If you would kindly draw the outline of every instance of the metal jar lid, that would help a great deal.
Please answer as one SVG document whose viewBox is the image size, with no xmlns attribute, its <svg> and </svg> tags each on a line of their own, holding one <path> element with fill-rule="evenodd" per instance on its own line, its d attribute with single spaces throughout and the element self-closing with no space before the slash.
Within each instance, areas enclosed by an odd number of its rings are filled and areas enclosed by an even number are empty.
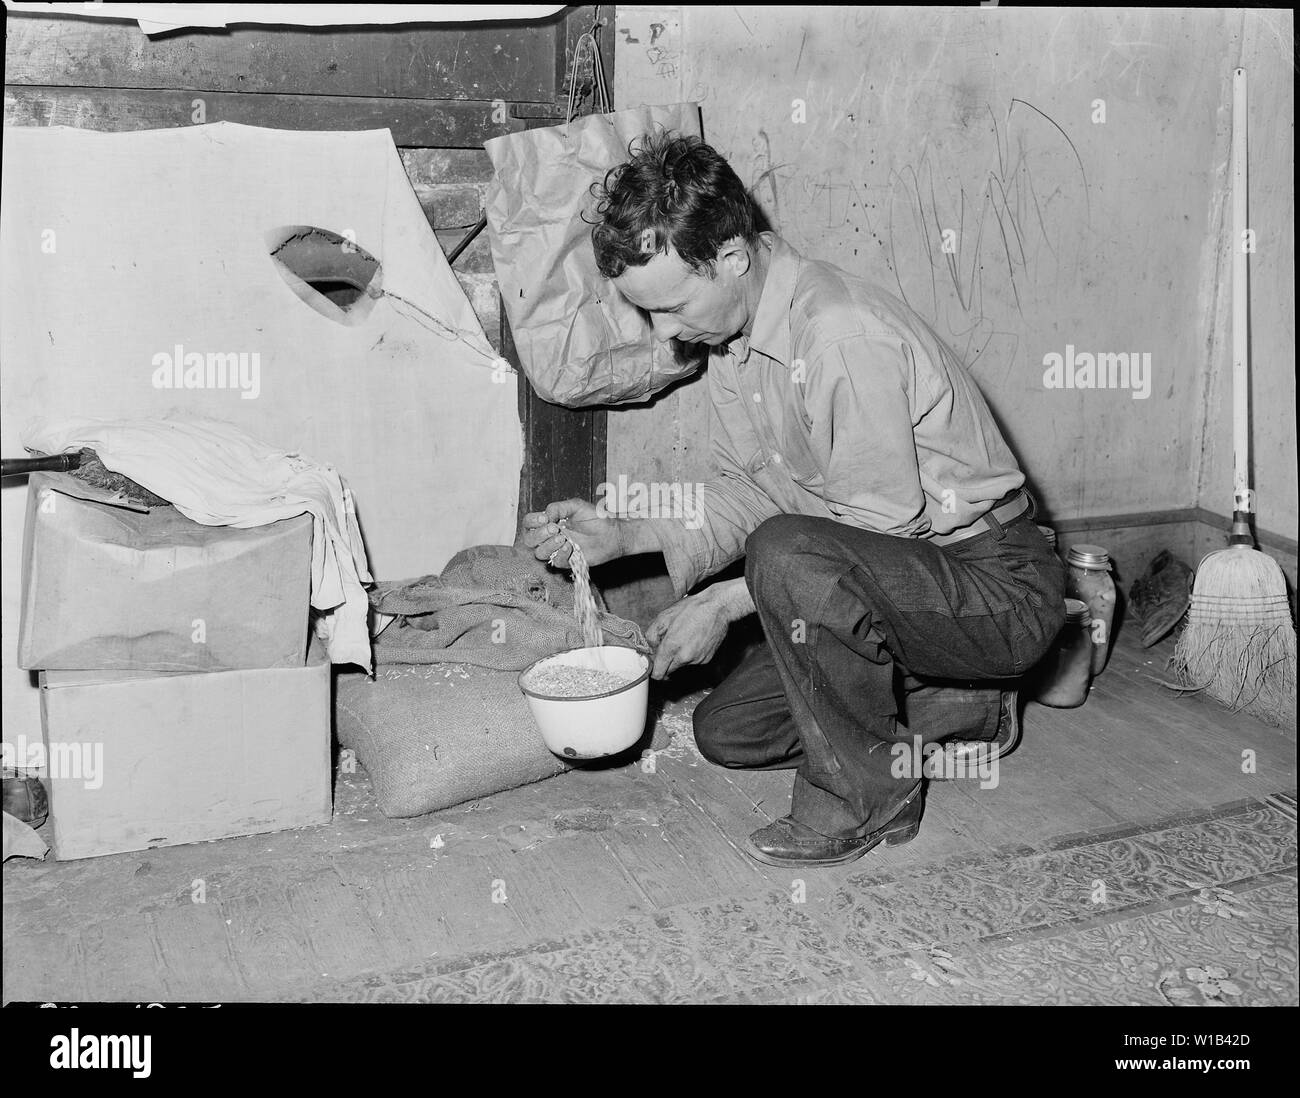
<svg viewBox="0 0 1300 1098">
<path fill-rule="evenodd" d="M 1057 536 L 1054 529 L 1043 525 L 1037 525 L 1039 530 L 1047 540 L 1051 546 L 1055 547 L 1057 543 Z"/>
<path fill-rule="evenodd" d="M 1100 546 L 1084 544 L 1080 544 L 1071 547 L 1067 554 L 1067 563 L 1085 568 L 1100 569 L 1110 569 L 1110 558 L 1108 552 Z"/>
<path fill-rule="evenodd" d="M 1088 604 L 1080 600 L 1066 597 L 1065 601 L 1066 617 L 1066 624 L 1076 624 L 1086 626 L 1090 625 L 1091 621 Z"/>
</svg>

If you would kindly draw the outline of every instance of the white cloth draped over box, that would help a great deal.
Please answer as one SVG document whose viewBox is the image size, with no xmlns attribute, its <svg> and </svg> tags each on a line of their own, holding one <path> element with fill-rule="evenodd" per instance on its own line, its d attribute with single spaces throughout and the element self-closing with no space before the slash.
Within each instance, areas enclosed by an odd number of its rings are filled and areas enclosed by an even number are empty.
<svg viewBox="0 0 1300 1098">
<path fill-rule="evenodd" d="M 349 492 L 335 470 L 304 455 L 270 447 L 229 424 L 211 419 L 180 419 L 109 423 L 82 418 L 35 431 L 29 445 L 46 453 L 58 453 L 88 447 L 94 450 L 106 468 L 130 478 L 173 504 L 182 515 L 202 525 L 249 528 L 308 513 L 313 517 L 311 604 L 319 613 L 317 632 L 326 642 L 331 663 L 356 664 L 370 671 L 372 665 L 368 623 L 368 595 L 361 584 L 372 581 Z"/>
<path fill-rule="evenodd" d="M 37 419 L 52 423 L 80 417 L 126 420 L 192 415 L 231 422 L 273 448 L 305 454 L 336 469 L 352 491 L 371 569 L 378 580 L 437 573 L 464 546 L 514 541 L 522 449 L 516 377 L 490 345 L 415 196 L 389 132 L 290 132 L 223 123 L 109 134 L 61 127 L 6 127 L 0 206 L 0 382 L 0 428 L 11 449 L 28 442 Z M 291 275 L 270 253 L 303 226 L 337 234 L 379 261 L 374 282 L 354 305 L 338 305 Z M 0 495 L 6 732 L 39 727 L 38 694 L 15 668 L 25 487 L 14 481 Z M 240 364 L 241 369 L 190 371 L 190 355 Z"/>
</svg>

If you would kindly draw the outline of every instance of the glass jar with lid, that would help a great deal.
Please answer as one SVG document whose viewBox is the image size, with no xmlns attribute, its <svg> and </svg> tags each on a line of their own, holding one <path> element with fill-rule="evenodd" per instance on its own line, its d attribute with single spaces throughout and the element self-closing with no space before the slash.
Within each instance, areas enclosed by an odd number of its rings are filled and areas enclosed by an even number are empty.
<svg viewBox="0 0 1300 1098">
<path fill-rule="evenodd" d="M 1097 545 L 1077 544 L 1068 550 L 1066 563 L 1068 567 L 1065 594 L 1088 604 L 1094 645 L 1092 666 L 1094 676 L 1100 674 L 1108 660 L 1111 644 L 1116 598 L 1116 590 L 1111 574 L 1111 562 L 1107 550 Z"/>
<path fill-rule="evenodd" d="M 1074 708 L 1083 704 L 1087 698 L 1092 678 L 1093 643 L 1090 617 L 1087 604 L 1078 599 L 1065 598 L 1066 620 L 1052 647 L 1036 668 L 1035 699 L 1043 705 L 1056 708 Z"/>
</svg>

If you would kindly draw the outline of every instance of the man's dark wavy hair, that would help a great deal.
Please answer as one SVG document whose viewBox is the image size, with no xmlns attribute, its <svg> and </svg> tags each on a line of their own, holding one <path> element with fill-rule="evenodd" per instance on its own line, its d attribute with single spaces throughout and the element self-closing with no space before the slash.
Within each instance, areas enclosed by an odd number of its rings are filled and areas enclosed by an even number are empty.
<svg viewBox="0 0 1300 1098">
<path fill-rule="evenodd" d="M 733 169 L 722 156 L 698 137 L 659 131 L 629 145 L 630 160 L 610 170 L 596 187 L 598 220 L 591 234 L 599 272 L 607 278 L 617 278 L 630 266 L 642 266 L 671 245 L 693 272 L 711 275 L 719 247 L 737 237 L 756 243 L 759 223 L 754 202 Z M 653 233 L 647 248 L 642 246 L 646 229 Z"/>
</svg>

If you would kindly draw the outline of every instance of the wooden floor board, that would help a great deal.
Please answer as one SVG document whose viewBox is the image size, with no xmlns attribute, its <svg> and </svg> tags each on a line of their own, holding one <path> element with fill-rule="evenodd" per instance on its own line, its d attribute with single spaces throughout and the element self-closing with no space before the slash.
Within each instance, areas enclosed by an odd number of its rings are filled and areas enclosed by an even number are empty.
<svg viewBox="0 0 1300 1098">
<path fill-rule="evenodd" d="M 79 937 L 87 997 L 93 1001 L 155 1001 L 164 993 L 162 959 L 147 916 L 134 910 L 117 908 L 109 901 L 104 904 L 103 918 L 86 928 Z M 50 984 L 44 992 L 35 987 L 20 991 L 23 985 L 6 983 L 6 994 L 18 999 L 50 999 L 67 1000 L 73 998 L 67 985 Z M 25 939 L 6 943 L 6 956 L 13 949 L 26 950 Z"/>
<path fill-rule="evenodd" d="M 249 988 L 263 987 L 277 980 L 277 975 L 310 972 L 316 965 L 307 931 L 296 921 L 287 896 L 282 890 L 272 889 L 257 895 L 222 901 L 219 908 L 223 917 L 229 920 L 229 938 L 236 961 Z"/>
<path fill-rule="evenodd" d="M 566 884 L 557 877 L 541 846 L 516 852 L 504 852 L 487 859 L 495 879 L 502 882 L 507 904 L 520 922 L 528 939 L 560 938 L 576 929 L 576 915 L 580 907 Z M 582 892 L 586 887 L 579 880 L 575 886 Z M 575 885 L 571 879 L 567 885 Z"/>
<path fill-rule="evenodd" d="M 441 896 L 433 881 L 436 866 L 425 865 L 413 868 L 389 869 L 370 878 L 353 882 L 377 939 L 395 967 L 452 955 L 458 949 L 441 910 Z"/>
<path fill-rule="evenodd" d="M 496 874 L 482 858 L 475 855 L 450 854 L 439 860 L 433 883 L 437 891 L 437 909 L 444 919 L 459 952 L 475 952 L 510 942 L 527 940 L 526 929 L 509 904 L 510 883 Z"/>
<path fill-rule="evenodd" d="M 656 909 L 665 909 L 681 903 L 699 902 L 712 898 L 706 884 L 693 873 L 683 857 L 667 840 L 660 827 L 642 826 L 616 829 L 601 836 L 624 868 Z"/>
<path fill-rule="evenodd" d="M 716 833 L 720 853 L 723 848 L 743 857 L 742 849 L 748 834 L 771 820 L 755 808 L 755 799 L 742 791 L 727 772 L 702 762 L 696 767 L 666 765 L 668 774 L 675 780 L 674 789 L 678 800 L 691 806 Z M 771 868 L 752 862 L 752 871 L 761 881 L 773 880 Z M 787 774 L 786 781 L 793 780 Z"/>
<path fill-rule="evenodd" d="M 230 1001 L 245 998 L 246 987 L 227 939 L 227 927 L 217 904 L 184 903 L 152 914 L 153 931 L 160 946 L 163 963 L 163 984 L 170 999 L 186 1001 Z"/>
<path fill-rule="evenodd" d="M 710 821 L 693 805 L 663 825 L 661 829 L 667 841 L 681 857 L 689 870 L 712 896 L 746 894 L 765 889 L 769 884 L 765 876 L 757 871 L 758 864 L 729 842 L 719 842 L 720 834 Z"/>
<path fill-rule="evenodd" d="M 69 998 L 84 999 L 88 997 L 101 998 L 100 989 L 112 980 L 112 973 L 95 971 L 88 982 L 84 975 L 85 965 L 79 936 L 74 932 L 56 932 L 36 930 L 24 938 L 22 949 L 12 951 L 5 949 L 3 959 L 3 983 L 6 988 L 19 987 L 35 991 L 45 988 L 65 988 Z"/>
<path fill-rule="evenodd" d="M 557 878 L 574 898 L 576 913 L 587 925 L 602 926 L 639 911 L 644 901 L 644 895 L 626 873 L 618 860 L 594 832 L 575 832 L 548 844 L 541 851 Z"/>
<path fill-rule="evenodd" d="M 779 895 L 831 913 L 839 886 L 852 873 L 907 874 L 942 859 L 1126 826 L 1295 787 L 1295 733 L 1273 729 L 1199 698 L 1178 697 L 1151 680 L 1162 675 L 1168 646 L 1147 651 L 1122 633 L 1108 668 L 1079 710 L 1026 707 L 1022 746 L 1000 764 L 996 789 L 972 779 L 931 783 L 920 836 L 903 847 L 878 847 L 863 859 L 834 869 L 793 871 L 758 864 L 743 853 L 747 834 L 788 812 L 793 771 L 743 772 L 714 767 L 682 740 L 696 696 L 666 705 L 654 763 L 582 770 L 415 820 L 384 820 L 363 776 L 347 779 L 333 822 L 317 828 L 65 863 L 12 860 L 4 865 L 6 999 L 156 1001 L 284 998 L 349 973 L 407 970 L 461 956 L 488 955 L 688 905 Z M 208 904 L 187 902 L 188 882 L 202 878 L 208 884 Z M 1256 773 L 1242 772 L 1242 751 L 1255 751 Z"/>
<path fill-rule="evenodd" d="M 1039 761 L 1032 780 L 1045 787 L 1049 785 L 1055 790 L 1058 813 L 1091 817 L 1090 808 L 1101 807 L 1103 814 L 1123 820 L 1135 809 L 1156 815 L 1175 810 L 1182 801 L 1177 794 L 1159 787 L 1151 789 L 1145 751 L 1134 751 L 1127 723 L 1107 715 L 1083 717 L 1082 710 L 1053 710 L 1033 704 L 1027 721 L 1041 739 L 1026 745 Z M 1008 770 L 1015 766 L 1015 755 L 1007 761 Z M 1056 826 L 1071 826 L 1060 820 Z"/>
<path fill-rule="evenodd" d="M 307 932 L 311 951 L 322 967 L 321 977 L 336 978 L 382 968 L 387 960 L 387 954 L 357 894 L 331 868 L 309 880 L 293 885 L 287 891 L 291 914 Z"/>
</svg>

